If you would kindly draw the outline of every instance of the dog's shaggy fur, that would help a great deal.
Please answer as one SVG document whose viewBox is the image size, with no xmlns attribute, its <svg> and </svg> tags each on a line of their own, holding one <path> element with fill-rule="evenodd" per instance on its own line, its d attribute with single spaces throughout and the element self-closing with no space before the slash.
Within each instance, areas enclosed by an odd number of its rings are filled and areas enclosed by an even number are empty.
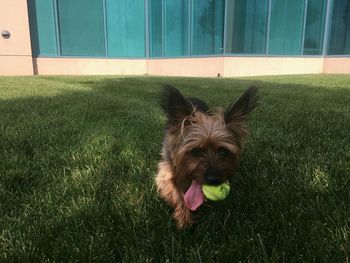
<svg viewBox="0 0 350 263">
<path fill-rule="evenodd" d="M 234 172 L 239 159 L 247 132 L 246 120 L 248 115 L 256 106 L 256 95 L 257 89 L 253 87 L 248 89 L 238 100 L 230 105 L 226 111 L 219 109 L 211 112 L 205 102 L 195 98 L 185 99 L 181 93 L 174 87 L 168 86 L 164 88 L 161 105 L 167 116 L 167 120 L 163 145 L 161 153 L 162 159 L 159 163 L 159 169 L 156 178 L 157 188 L 160 194 L 174 210 L 174 218 L 179 228 L 187 227 L 192 224 L 191 211 L 185 206 L 184 195 L 193 180 L 197 180 L 200 184 L 221 184 L 232 176 Z"/>
</svg>

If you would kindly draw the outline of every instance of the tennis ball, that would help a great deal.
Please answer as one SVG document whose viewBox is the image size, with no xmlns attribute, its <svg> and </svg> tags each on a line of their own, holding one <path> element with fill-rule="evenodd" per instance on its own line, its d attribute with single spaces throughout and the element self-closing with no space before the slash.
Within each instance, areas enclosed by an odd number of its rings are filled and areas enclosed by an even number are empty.
<svg viewBox="0 0 350 263">
<path fill-rule="evenodd" d="M 230 190 L 230 186 L 229 183 L 226 182 L 219 185 L 209 185 L 203 184 L 202 186 L 202 190 L 206 198 L 211 200 L 213 201 L 217 201 L 224 200 L 228 195 Z"/>
</svg>

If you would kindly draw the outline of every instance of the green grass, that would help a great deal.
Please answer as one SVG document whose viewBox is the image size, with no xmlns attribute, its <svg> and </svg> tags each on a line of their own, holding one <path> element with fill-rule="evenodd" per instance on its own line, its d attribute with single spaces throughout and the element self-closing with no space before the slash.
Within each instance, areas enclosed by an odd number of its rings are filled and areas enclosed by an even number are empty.
<svg viewBox="0 0 350 263">
<path fill-rule="evenodd" d="M 280 262 L 285 261 L 348 262 L 350 253 L 350 76 L 309 75 L 233 79 L 86 77 L 0 77 L 0 261 L 28 261 L 171 262 L 248 262 Z M 161 87 L 164 83 L 175 85 L 187 95 L 200 97 L 213 106 L 227 105 L 251 84 L 260 87 L 260 105 L 250 118 L 251 131 L 238 171 L 232 181 L 232 191 L 226 201 L 202 207 L 196 216 L 197 225 L 185 231 L 177 231 L 171 218 L 171 211 L 157 195 L 154 182 L 163 130 L 164 117 L 157 104 Z"/>
</svg>

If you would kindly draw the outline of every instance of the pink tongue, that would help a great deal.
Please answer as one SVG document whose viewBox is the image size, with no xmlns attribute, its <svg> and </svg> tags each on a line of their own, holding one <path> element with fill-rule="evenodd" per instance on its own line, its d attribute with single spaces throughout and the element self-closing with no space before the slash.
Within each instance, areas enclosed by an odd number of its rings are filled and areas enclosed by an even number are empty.
<svg viewBox="0 0 350 263">
<path fill-rule="evenodd" d="M 185 202 L 187 208 L 193 211 L 195 211 L 204 201 L 204 196 L 202 191 L 202 187 L 200 183 L 199 183 L 195 180 L 193 180 L 190 187 L 185 194 L 184 198 Z"/>
</svg>

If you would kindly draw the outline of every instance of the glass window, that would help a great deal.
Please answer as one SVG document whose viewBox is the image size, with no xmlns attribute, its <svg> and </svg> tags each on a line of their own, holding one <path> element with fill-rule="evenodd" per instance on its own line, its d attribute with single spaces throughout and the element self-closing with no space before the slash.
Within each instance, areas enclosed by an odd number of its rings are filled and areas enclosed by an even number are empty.
<svg viewBox="0 0 350 263">
<path fill-rule="evenodd" d="M 328 51 L 328 54 L 335 55 L 350 54 L 350 0 L 334 0 L 333 7 L 330 36 Z"/>
<path fill-rule="evenodd" d="M 304 0 L 271 0 L 271 13 L 270 24 L 269 39 L 268 54 L 285 55 L 297 55 L 301 54 L 301 50 L 303 27 L 304 7 L 305 5 Z"/>
<path fill-rule="evenodd" d="M 30 22 L 30 26 L 32 47 L 32 51 L 34 56 L 38 56 L 39 55 L 43 56 L 47 55 L 56 56 L 57 54 L 56 29 L 55 22 L 54 7 L 52 1 L 42 0 L 34 0 L 32 1 L 28 1 L 28 5 Z"/>
<path fill-rule="evenodd" d="M 106 0 L 107 33 L 108 37 L 108 56 L 123 57 L 145 57 L 145 28 L 144 5 L 144 0 Z"/>
<path fill-rule="evenodd" d="M 262 54 L 265 54 L 266 32 L 267 26 L 268 0 L 236 0 L 234 1 L 228 1 L 227 6 L 227 22 L 226 53 Z"/>
<path fill-rule="evenodd" d="M 325 20 L 326 4 L 327 0 L 308 0 L 306 20 L 305 28 L 304 45 L 304 55 L 322 55 L 323 40 Z"/>
<path fill-rule="evenodd" d="M 192 37 L 191 50 L 192 55 L 219 54 L 223 53 L 223 41 L 224 7 L 224 0 L 193 0 L 192 13 Z"/>
<path fill-rule="evenodd" d="M 163 50 L 162 46 L 163 40 L 163 2 L 162 0 L 150 0 L 149 14 L 150 28 L 150 56 L 153 57 L 159 57 L 163 55 Z"/>
<path fill-rule="evenodd" d="M 103 7 L 102 0 L 58 0 L 58 11 L 60 35 L 61 47 L 61 54 L 69 56 L 105 56 L 104 30 Z"/>
<path fill-rule="evenodd" d="M 165 0 L 165 41 L 164 46 L 165 56 L 184 56 L 189 54 L 188 31 L 189 27 L 189 23 L 188 19 L 189 15 L 189 0 Z"/>
</svg>

